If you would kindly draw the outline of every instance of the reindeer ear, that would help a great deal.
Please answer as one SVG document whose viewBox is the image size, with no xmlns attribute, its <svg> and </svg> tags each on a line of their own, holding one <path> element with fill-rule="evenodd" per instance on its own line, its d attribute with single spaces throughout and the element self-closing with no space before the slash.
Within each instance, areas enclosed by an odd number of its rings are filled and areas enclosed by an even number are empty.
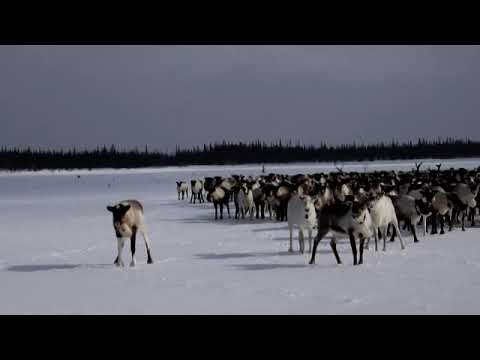
<svg viewBox="0 0 480 360">
<path fill-rule="evenodd" d="M 125 214 L 131 207 L 131 205 L 129 204 L 125 205 L 121 204 L 120 207 L 123 214 Z"/>
</svg>

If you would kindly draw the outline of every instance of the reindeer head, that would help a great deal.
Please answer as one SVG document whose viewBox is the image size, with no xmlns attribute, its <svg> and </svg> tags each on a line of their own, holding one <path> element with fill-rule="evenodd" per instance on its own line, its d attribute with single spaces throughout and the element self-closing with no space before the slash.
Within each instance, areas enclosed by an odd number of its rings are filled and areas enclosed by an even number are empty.
<svg viewBox="0 0 480 360">
<path fill-rule="evenodd" d="M 432 206 L 431 202 L 424 198 L 423 198 L 419 200 L 415 200 L 415 207 L 418 212 L 422 215 L 426 217 L 430 216 L 432 213 Z"/>
<path fill-rule="evenodd" d="M 354 201 L 351 206 L 352 216 L 354 219 L 358 224 L 362 224 L 365 222 L 368 210 L 368 202 L 366 201 Z"/>
<path fill-rule="evenodd" d="M 114 206 L 107 206 L 107 210 L 113 214 L 113 217 L 114 221 L 121 221 L 125 215 L 128 210 L 130 209 L 131 205 L 127 204 L 126 205 L 121 203 Z"/>
<path fill-rule="evenodd" d="M 113 222 L 115 230 L 117 237 L 129 236 L 129 229 L 124 224 L 125 220 L 125 216 L 129 209 L 130 209 L 131 205 L 121 203 L 114 206 L 107 206 L 107 210 L 113 214 Z"/>
</svg>

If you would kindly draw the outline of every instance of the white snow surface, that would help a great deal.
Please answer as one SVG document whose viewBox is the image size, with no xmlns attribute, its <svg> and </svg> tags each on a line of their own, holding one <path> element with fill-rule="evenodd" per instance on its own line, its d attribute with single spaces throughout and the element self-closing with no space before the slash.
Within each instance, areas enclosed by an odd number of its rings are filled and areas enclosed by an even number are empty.
<svg viewBox="0 0 480 360">
<path fill-rule="evenodd" d="M 476 314 L 480 313 L 480 229 L 468 227 L 464 234 L 458 227 L 445 235 L 419 236 L 420 243 L 414 244 L 411 235 L 405 235 L 406 250 L 401 251 L 398 241 L 387 243 L 387 251 L 375 253 L 373 244 L 364 254 L 364 264 L 353 267 L 350 244 L 345 240 L 339 242 L 338 249 L 344 265 L 337 265 L 327 238 L 320 243 L 315 265 L 308 265 L 310 254 L 298 254 L 298 231 L 294 232 L 294 254 L 288 253 L 288 230 L 286 222 L 280 223 L 273 220 L 214 220 L 213 204 L 189 204 L 188 200 L 177 200 L 176 181 L 219 175 L 228 176 L 232 174 L 259 175 L 262 165 L 243 166 L 199 166 L 156 169 L 40 172 L 2 173 L 0 177 L 0 314 Z M 143 203 L 151 240 L 154 264 L 146 265 L 146 250 L 141 236 L 137 237 L 137 266 L 130 269 L 130 245 L 126 244 L 124 254 L 125 269 L 113 266 L 117 247 L 110 213 L 105 206 L 125 199 L 138 199 Z M 369 171 L 382 169 L 409 170 L 414 166 L 412 161 L 345 163 L 344 170 Z M 266 165 L 266 172 L 298 173 L 334 170 L 333 164 Z M 478 167 L 480 159 L 441 160 L 443 167 Z M 434 165 L 438 160 L 424 160 L 423 168 Z M 233 202 L 230 206 L 233 218 Z"/>
</svg>

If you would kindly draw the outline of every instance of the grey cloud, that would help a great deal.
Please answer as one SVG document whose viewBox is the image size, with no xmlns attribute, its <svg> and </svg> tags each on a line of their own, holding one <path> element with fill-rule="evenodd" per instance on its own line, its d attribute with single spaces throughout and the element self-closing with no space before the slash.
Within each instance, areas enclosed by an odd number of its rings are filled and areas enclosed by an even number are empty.
<svg viewBox="0 0 480 360">
<path fill-rule="evenodd" d="M 242 140 L 291 138 L 307 144 L 350 142 L 355 141 L 373 142 L 394 137 L 400 140 L 421 137 L 469 137 L 479 141 L 480 47 L 476 46 L 98 46 L 0 46 L 0 144 L 12 146 L 57 147 L 90 147 L 112 143 L 125 147 L 148 146 L 162 150 L 174 149 L 175 145 L 188 146 L 219 140 Z"/>
</svg>

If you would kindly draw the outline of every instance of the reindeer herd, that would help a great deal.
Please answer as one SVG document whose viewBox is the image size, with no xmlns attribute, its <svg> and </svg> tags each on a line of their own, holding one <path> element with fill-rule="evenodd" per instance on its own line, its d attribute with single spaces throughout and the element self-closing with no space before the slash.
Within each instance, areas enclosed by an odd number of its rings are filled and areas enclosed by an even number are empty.
<svg viewBox="0 0 480 360">
<path fill-rule="evenodd" d="M 440 235 L 444 234 L 446 222 L 450 232 L 456 224 L 464 231 L 466 219 L 474 227 L 480 204 L 480 168 L 469 170 L 463 168 L 442 170 L 439 163 L 436 169 L 420 170 L 422 162 L 410 171 L 345 172 L 337 167 L 337 172 L 288 175 L 271 173 L 267 175 L 253 176 L 233 175 L 227 178 L 219 176 L 191 180 L 190 187 L 183 181 L 177 182 L 178 200 L 184 200 L 190 190 L 190 203 L 213 203 L 216 219 L 223 219 L 225 207 L 230 219 L 230 203 L 234 202 L 235 210 L 234 218 L 240 221 L 247 217 L 251 220 L 268 218 L 287 222 L 290 234 L 289 251 L 293 252 L 292 238 L 294 227 L 298 228 L 299 251 L 305 253 L 305 231 L 308 235 L 310 259 L 310 264 L 314 264 L 318 243 L 330 233 L 330 244 L 337 263 L 342 263 L 336 248 L 337 238 L 348 238 L 352 249 L 354 265 L 363 264 L 363 251 L 368 248 L 371 237 L 375 239 L 375 251 L 378 251 L 378 239 L 384 240 L 382 250 L 386 251 L 387 238 L 391 243 L 398 237 L 401 249 L 405 248 L 399 222 L 403 222 L 402 230 L 407 230 L 412 234 L 414 243 L 418 242 L 417 226 L 421 224 L 424 237 L 430 229 L 430 235 L 438 234 L 438 224 L 440 224 Z M 140 233 L 145 241 L 148 263 L 153 263 L 142 204 L 136 200 L 126 200 L 106 208 L 113 215 L 113 224 L 118 244 L 118 253 L 114 263 L 118 266 L 123 266 L 122 251 L 126 240 L 130 240 L 132 258 L 130 266 L 135 266 L 136 234 Z M 312 246 L 312 234 L 316 228 L 317 232 Z"/>
<path fill-rule="evenodd" d="M 431 235 L 437 234 L 440 223 L 440 235 L 445 233 L 445 222 L 450 232 L 456 224 L 465 232 L 465 219 L 474 227 L 480 204 L 480 168 L 469 170 L 465 168 L 441 170 L 441 163 L 434 169 L 420 170 L 422 163 L 416 164 L 416 169 L 405 171 L 345 172 L 337 167 L 337 172 L 288 175 L 271 173 L 267 175 L 254 176 L 234 175 L 227 177 L 218 176 L 192 180 L 190 184 L 191 202 L 206 202 L 213 203 L 216 220 L 224 218 L 224 207 L 230 219 L 230 203 L 233 202 L 235 210 L 234 218 L 240 221 L 247 217 L 251 220 L 268 218 L 287 222 L 290 235 L 289 251 L 293 253 L 292 236 L 294 227 L 298 228 L 299 251 L 303 254 L 305 250 L 304 237 L 308 233 L 310 264 L 314 264 L 318 244 L 327 234 L 331 235 L 330 245 L 337 263 L 342 263 L 336 248 L 337 239 L 348 238 L 351 246 L 354 265 L 363 264 L 363 251 L 368 248 L 371 237 L 375 240 L 375 251 L 378 251 L 378 240 L 383 240 L 382 251 L 386 250 L 387 238 L 391 243 L 398 237 L 401 250 L 405 248 L 401 230 L 411 232 L 414 243 L 418 242 L 417 226 L 421 225 L 423 236 L 429 231 Z M 181 180 L 177 185 L 178 200 L 186 194 L 188 199 L 188 184 Z M 315 229 L 317 233 L 312 245 L 312 235 Z"/>
</svg>

